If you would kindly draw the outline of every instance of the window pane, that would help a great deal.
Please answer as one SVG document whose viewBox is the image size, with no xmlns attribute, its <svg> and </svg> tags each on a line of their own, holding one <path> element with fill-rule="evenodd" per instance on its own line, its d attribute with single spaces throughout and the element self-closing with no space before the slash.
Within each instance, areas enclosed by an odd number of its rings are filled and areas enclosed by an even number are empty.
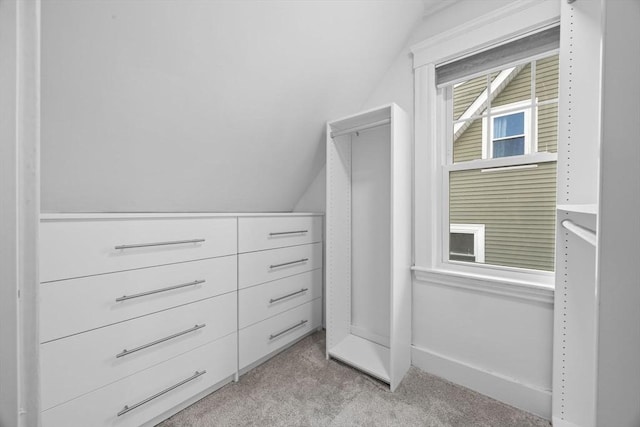
<svg viewBox="0 0 640 427">
<path fill-rule="evenodd" d="M 556 162 L 540 163 L 534 168 L 483 172 L 479 170 L 457 171 L 449 173 L 450 224 L 485 224 L 485 237 L 484 258 L 486 264 L 552 271 L 554 267 L 555 225 Z"/>
<path fill-rule="evenodd" d="M 493 158 L 512 156 L 519 155 L 524 155 L 524 137 L 518 137 L 516 138 L 506 139 L 502 140 L 494 141 L 493 146 Z"/>
<path fill-rule="evenodd" d="M 474 255 L 474 234 L 470 233 L 460 233 L 454 232 L 450 234 L 450 252 L 452 253 L 468 255 Z"/>
<path fill-rule="evenodd" d="M 536 71 L 535 75 L 536 81 L 536 95 L 538 102 L 540 102 L 558 98 L 558 55 L 553 56 L 536 61 Z"/>
<path fill-rule="evenodd" d="M 499 78 L 503 79 L 502 83 L 494 91 L 494 98 L 491 103 L 492 108 L 518 102 L 531 100 L 531 66 L 528 64 L 503 71 Z"/>
<path fill-rule="evenodd" d="M 518 135 L 523 135 L 525 131 L 524 126 L 524 112 L 517 113 L 494 118 L 494 131 L 493 129 L 494 139 L 508 137 Z"/>
<path fill-rule="evenodd" d="M 453 92 L 453 116 L 454 120 L 459 119 L 464 113 L 468 111 L 473 102 L 486 90 L 487 84 L 487 75 L 476 78 L 454 85 Z M 478 115 L 478 112 L 469 112 L 467 117 Z"/>
<path fill-rule="evenodd" d="M 477 160 L 482 158 L 483 130 L 483 119 L 477 119 L 457 123 L 453 125 L 453 162 L 455 163 L 473 160 Z"/>
<path fill-rule="evenodd" d="M 538 107 L 537 125 L 538 147 L 537 152 L 557 152 L 558 124 L 558 106 L 556 102 L 552 104 L 548 104 Z"/>
</svg>

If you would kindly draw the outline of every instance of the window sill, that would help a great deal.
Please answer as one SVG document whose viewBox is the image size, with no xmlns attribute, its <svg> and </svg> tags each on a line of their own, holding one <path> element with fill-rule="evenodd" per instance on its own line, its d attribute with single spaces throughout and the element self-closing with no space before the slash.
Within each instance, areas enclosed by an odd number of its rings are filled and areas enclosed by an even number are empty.
<svg viewBox="0 0 640 427">
<path fill-rule="evenodd" d="M 538 283 L 516 280 L 512 280 L 476 274 L 464 273 L 452 271 L 414 266 L 412 267 L 417 283 L 423 282 L 444 286 L 519 299 L 529 301 L 553 304 L 554 300 L 554 290 L 553 286 Z"/>
</svg>

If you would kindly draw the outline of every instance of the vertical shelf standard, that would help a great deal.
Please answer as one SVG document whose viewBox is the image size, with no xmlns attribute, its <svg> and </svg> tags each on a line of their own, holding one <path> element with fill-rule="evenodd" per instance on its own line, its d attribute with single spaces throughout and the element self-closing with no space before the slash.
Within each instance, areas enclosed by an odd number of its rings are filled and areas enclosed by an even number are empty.
<svg viewBox="0 0 640 427">
<path fill-rule="evenodd" d="M 328 123 L 327 128 L 327 204 L 326 223 L 327 227 L 326 258 L 327 316 L 327 356 L 340 360 L 389 384 L 392 392 L 397 387 L 410 366 L 411 314 L 411 181 L 412 166 L 409 123 L 406 113 L 395 104 L 392 104 Z"/>
<path fill-rule="evenodd" d="M 600 107 L 602 23 L 600 2 L 583 1 L 579 2 L 561 2 L 561 17 L 558 170 L 557 175 L 556 260 L 556 279 L 554 313 L 552 420 L 556 427 L 596 427 L 596 385 L 598 309 L 598 289 L 596 266 L 598 262 L 597 229 L 599 202 L 598 190 L 601 117 Z"/>
</svg>

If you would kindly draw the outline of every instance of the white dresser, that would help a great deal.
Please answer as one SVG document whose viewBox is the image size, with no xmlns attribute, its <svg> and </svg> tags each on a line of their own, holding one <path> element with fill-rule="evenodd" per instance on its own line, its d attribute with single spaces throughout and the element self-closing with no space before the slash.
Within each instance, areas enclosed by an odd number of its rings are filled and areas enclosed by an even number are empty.
<svg viewBox="0 0 640 427">
<path fill-rule="evenodd" d="M 42 216 L 40 233 L 41 251 L 40 327 L 41 395 L 42 421 L 44 427 L 153 425 L 237 377 L 240 370 L 246 370 L 322 325 L 322 216 L 308 214 L 51 214 Z"/>
<path fill-rule="evenodd" d="M 239 368 L 243 373 L 282 347 L 318 328 L 322 321 L 322 219 L 317 217 L 278 218 L 239 218 L 238 231 L 239 240 L 238 277 Z"/>
</svg>

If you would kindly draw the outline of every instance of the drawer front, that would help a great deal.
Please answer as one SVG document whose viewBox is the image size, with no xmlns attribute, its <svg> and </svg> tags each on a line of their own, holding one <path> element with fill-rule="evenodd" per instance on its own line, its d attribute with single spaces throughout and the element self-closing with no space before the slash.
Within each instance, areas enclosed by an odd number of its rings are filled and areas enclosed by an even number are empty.
<svg viewBox="0 0 640 427">
<path fill-rule="evenodd" d="M 321 325 L 322 298 L 315 300 L 295 308 L 239 331 L 239 369 L 242 369 L 265 356 L 313 330 Z"/>
<path fill-rule="evenodd" d="M 244 328 L 251 325 L 300 305 L 306 303 L 322 296 L 322 268 L 312 271 L 240 290 L 238 294 L 239 304 L 239 328 Z"/>
<path fill-rule="evenodd" d="M 236 218 L 205 218 L 179 219 L 171 219 L 47 221 L 41 222 L 40 233 L 41 257 L 40 278 L 42 282 L 72 278 L 214 257 L 235 254 L 237 249 L 236 238 Z"/>
<path fill-rule="evenodd" d="M 42 411 L 42 427 L 57 427 L 116 426 L 120 427 L 139 426 L 160 415 L 193 396 L 228 378 L 236 372 L 237 338 L 235 333 L 125 378 L 58 406 Z M 125 406 L 130 407 L 183 382 L 183 384 L 138 407 L 118 416 Z M 195 373 L 207 372 L 195 378 Z"/>
<path fill-rule="evenodd" d="M 247 252 L 284 247 L 318 242 L 322 241 L 322 217 L 318 216 L 307 216 L 303 217 L 261 217 L 239 218 L 238 229 L 238 238 L 239 252 Z"/>
<path fill-rule="evenodd" d="M 322 267 L 322 243 L 317 243 L 313 244 L 297 246 L 242 254 L 238 255 L 239 271 L 238 287 L 242 288 L 279 279 L 301 273 L 317 269 Z"/>
<path fill-rule="evenodd" d="M 40 288 L 40 323 L 41 343 L 47 341 L 122 321 L 221 294 L 235 291 L 237 287 L 237 255 L 224 257 L 102 275 L 42 284 Z M 115 300 L 124 296 L 138 296 L 119 301 Z"/>
<path fill-rule="evenodd" d="M 42 409 L 47 409 L 164 361 L 222 337 L 236 332 L 237 312 L 236 292 L 234 292 L 106 327 L 40 345 Z"/>
</svg>

